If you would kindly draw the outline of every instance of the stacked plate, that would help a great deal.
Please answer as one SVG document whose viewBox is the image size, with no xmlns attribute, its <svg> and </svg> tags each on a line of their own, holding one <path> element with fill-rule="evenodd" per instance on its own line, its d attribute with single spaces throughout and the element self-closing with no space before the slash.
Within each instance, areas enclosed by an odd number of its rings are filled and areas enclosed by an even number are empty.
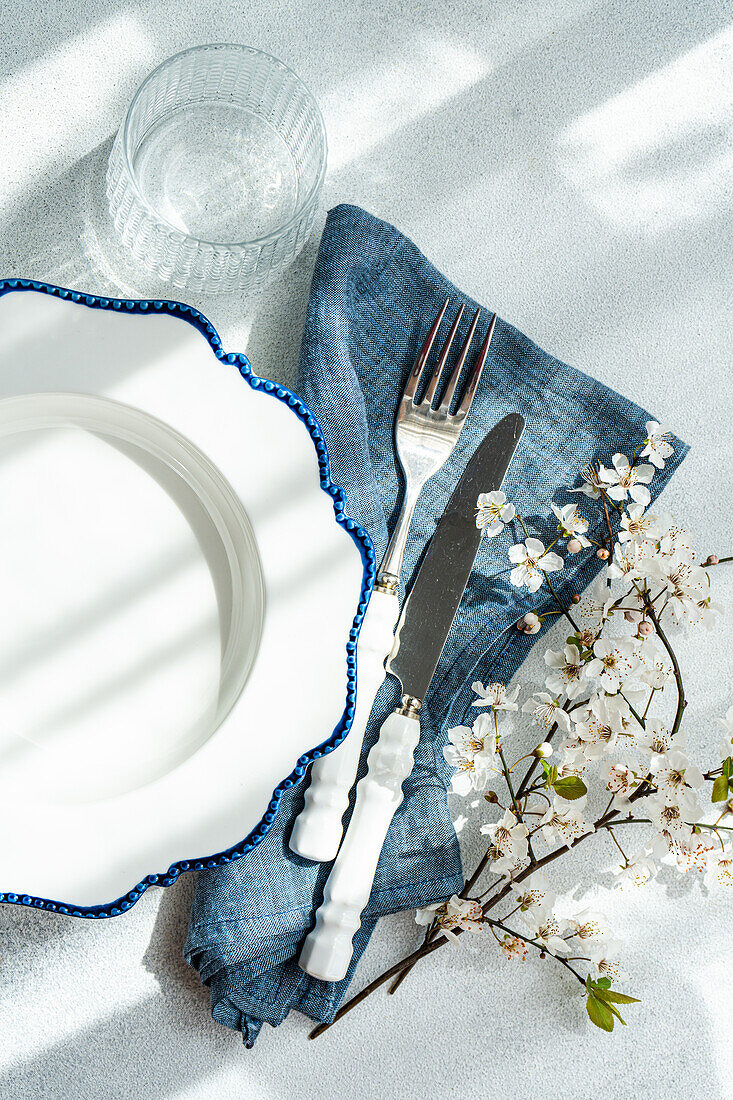
<svg viewBox="0 0 733 1100">
<path fill-rule="evenodd" d="M 3 612 L 0 667 L 0 899 L 85 915 L 110 915 L 130 907 L 149 883 L 171 883 L 182 869 L 212 865 L 243 853 L 270 828 L 282 790 L 298 779 L 309 760 L 344 734 L 350 720 L 355 686 L 354 641 L 374 565 L 368 537 L 343 513 L 343 494 L 329 482 L 326 452 L 317 422 L 289 391 L 254 376 L 245 357 L 224 354 L 214 330 L 199 313 L 174 303 L 109 301 L 15 280 L 0 284 L 0 582 Z"/>
</svg>

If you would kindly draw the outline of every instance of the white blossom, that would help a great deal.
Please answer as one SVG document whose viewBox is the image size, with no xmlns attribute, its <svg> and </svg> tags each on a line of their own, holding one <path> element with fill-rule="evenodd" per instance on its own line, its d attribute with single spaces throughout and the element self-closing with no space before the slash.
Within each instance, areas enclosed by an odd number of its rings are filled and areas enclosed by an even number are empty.
<svg viewBox="0 0 733 1100">
<path fill-rule="evenodd" d="M 692 827 L 701 815 L 699 807 L 695 804 L 689 804 L 682 807 L 677 803 L 672 803 L 660 796 L 649 796 L 644 801 L 644 808 L 659 835 L 653 843 L 653 854 L 661 854 L 666 851 L 675 851 L 688 842 L 692 834 Z"/>
<path fill-rule="evenodd" d="M 508 959 L 518 958 L 524 961 L 528 958 L 529 950 L 527 943 L 520 937 L 513 934 L 505 933 L 503 938 L 500 942 L 501 947 Z"/>
<path fill-rule="evenodd" d="M 542 584 L 543 574 L 553 572 L 563 568 L 563 560 L 558 554 L 546 551 L 543 543 L 538 539 L 529 537 L 525 543 L 518 543 L 509 548 L 508 555 L 511 562 L 515 565 L 510 574 L 510 583 L 516 587 L 526 585 L 530 592 L 536 591 Z"/>
<path fill-rule="evenodd" d="M 512 874 L 524 865 L 528 857 L 528 827 L 514 816 L 511 810 L 506 810 L 502 819 L 498 822 L 481 826 L 481 833 L 490 837 L 490 857 L 492 861 L 491 870 L 498 874 Z"/>
<path fill-rule="evenodd" d="M 511 692 L 501 683 L 491 683 L 484 687 L 479 680 L 472 684 L 472 690 L 480 697 L 470 704 L 474 707 L 489 707 L 494 711 L 518 711 L 516 700 L 520 690 L 520 685 L 516 685 Z"/>
<path fill-rule="evenodd" d="M 446 938 L 456 940 L 455 929 L 459 928 L 465 931 L 476 933 L 480 933 L 482 929 L 481 921 L 483 913 L 480 903 L 474 900 L 462 899 L 454 895 L 445 902 L 437 903 L 417 910 L 415 916 L 416 923 L 420 925 L 429 925 L 435 920 Z"/>
<path fill-rule="evenodd" d="M 583 479 L 583 484 L 579 487 L 567 490 L 572 493 L 582 493 L 591 499 L 598 499 L 601 494 L 601 490 L 605 489 L 605 482 L 601 479 L 599 467 L 593 464 L 589 464 L 581 470 L 581 475 Z"/>
<path fill-rule="evenodd" d="M 605 941 L 596 945 L 592 945 L 589 952 L 590 958 L 590 972 L 595 979 L 608 978 L 613 982 L 618 981 L 623 975 L 623 970 L 619 958 L 619 945 L 612 941 Z"/>
<path fill-rule="evenodd" d="M 672 437 L 670 433 L 663 429 L 658 422 L 651 421 L 646 423 L 646 429 L 647 435 L 644 441 L 645 447 L 640 453 L 640 457 L 649 459 L 651 463 L 659 469 L 663 469 L 665 465 L 665 460 L 675 452 L 669 441 Z"/>
<path fill-rule="evenodd" d="M 655 471 L 654 466 L 647 464 L 632 466 L 627 457 L 619 453 L 612 456 L 613 470 L 600 465 L 600 478 L 603 483 L 608 496 L 614 501 L 624 501 L 629 497 L 637 503 L 648 504 L 652 497 L 646 486 L 651 481 Z"/>
<path fill-rule="evenodd" d="M 593 700 L 573 712 L 574 731 L 579 743 L 580 751 L 591 760 L 598 760 L 615 747 L 619 736 L 624 730 L 625 722 L 618 709 L 610 705 L 608 695 L 593 696 Z"/>
<path fill-rule="evenodd" d="M 586 796 L 570 801 L 563 799 L 556 795 L 553 801 L 553 806 L 544 814 L 539 823 L 544 837 L 550 844 L 556 839 L 569 847 L 581 836 L 594 830 L 594 825 L 585 821 L 583 816 L 586 802 Z"/>
<path fill-rule="evenodd" d="M 674 853 L 677 870 L 684 874 L 693 870 L 704 873 L 717 842 L 711 833 L 704 831 L 693 832 L 686 840 L 678 842 L 675 848 Z"/>
<path fill-rule="evenodd" d="M 578 511 L 575 505 L 571 503 L 561 508 L 553 502 L 551 507 L 558 520 L 558 528 L 563 538 L 576 538 L 583 548 L 588 548 L 591 544 L 586 535 L 589 525 L 587 520 Z"/>
<path fill-rule="evenodd" d="M 690 764 L 686 755 L 680 749 L 671 749 L 662 754 L 656 754 L 651 758 L 650 770 L 658 796 L 662 798 L 669 804 L 679 804 L 685 809 L 696 804 L 694 789 L 699 789 L 703 783 L 702 773 L 698 767 Z"/>
<path fill-rule="evenodd" d="M 598 631 L 611 612 L 614 599 L 604 576 L 602 572 L 582 595 L 579 603 L 573 613 L 577 618 L 581 627 L 581 638 L 585 633 L 596 635 Z"/>
<path fill-rule="evenodd" d="M 611 763 L 606 767 L 605 776 L 606 789 L 614 795 L 613 807 L 617 809 L 626 809 L 628 800 L 638 785 L 638 780 L 631 769 L 627 765 L 620 763 Z"/>
<path fill-rule="evenodd" d="M 531 715 L 533 722 L 546 732 L 556 723 L 560 729 L 569 732 L 570 728 L 570 719 L 568 714 L 561 706 L 558 699 L 545 692 L 535 692 L 532 698 L 526 701 L 522 708 L 522 712 Z"/>
<path fill-rule="evenodd" d="M 634 668 L 635 645 L 632 641 L 624 638 L 614 639 L 601 638 L 594 643 L 593 650 L 594 657 L 585 667 L 585 673 L 588 678 L 598 678 L 605 691 L 614 694 L 618 692 L 626 679 L 630 676 Z"/>
<path fill-rule="evenodd" d="M 563 919 L 557 917 L 551 913 L 539 915 L 535 915 L 531 909 L 521 915 L 530 932 L 532 939 L 553 954 L 563 956 L 570 953 L 570 947 L 562 936 L 568 927 L 567 922 Z"/>
<path fill-rule="evenodd" d="M 609 929 L 606 920 L 602 915 L 590 910 L 583 910 L 574 917 L 568 918 L 568 926 L 571 930 L 573 938 L 589 944 L 595 944 L 607 937 Z"/>
<path fill-rule="evenodd" d="M 662 691 L 672 672 L 672 668 L 663 649 L 653 635 L 645 641 L 637 655 L 639 663 L 634 673 L 643 683 L 657 691 Z"/>
<path fill-rule="evenodd" d="M 616 541 L 614 548 L 613 558 L 608 568 L 608 575 L 613 581 L 627 576 L 630 580 L 640 575 L 639 568 L 644 557 L 644 551 L 641 545 L 633 541 L 629 541 L 624 544 Z"/>
<path fill-rule="evenodd" d="M 709 886 L 720 885 L 733 886 L 733 846 L 728 842 L 723 848 L 717 847 L 708 855 L 706 881 Z"/>
<path fill-rule="evenodd" d="M 610 725 L 620 734 L 624 732 L 628 727 L 631 714 L 629 706 L 625 698 L 619 694 L 610 695 L 603 692 L 597 692 L 590 697 L 588 704 L 593 712 L 601 721 Z M 626 685 L 625 690 L 632 696 L 631 685 Z"/>
<path fill-rule="evenodd" d="M 619 887 L 634 886 L 642 886 L 649 882 L 656 874 L 656 865 L 653 859 L 642 849 L 623 864 L 617 868 L 615 875 L 616 883 Z"/>
<path fill-rule="evenodd" d="M 551 912 L 554 906 L 556 898 L 544 873 L 535 871 L 528 879 L 521 883 L 511 883 L 510 888 L 514 892 L 516 901 L 523 912 L 530 911 L 538 916 L 544 916 Z"/>
<path fill-rule="evenodd" d="M 703 568 L 675 557 L 669 561 L 666 578 L 666 583 L 670 611 L 677 622 L 687 619 L 691 623 L 699 622 L 702 616 L 700 606 L 708 592 L 709 580 L 707 573 Z"/>
<path fill-rule="evenodd" d="M 565 645 L 562 651 L 547 650 L 544 657 L 545 663 L 552 671 L 545 681 L 546 688 L 557 694 L 566 693 L 569 699 L 575 699 L 585 687 L 583 679 L 583 664 L 578 648 L 570 643 Z"/>
<path fill-rule="evenodd" d="M 659 531 L 656 514 L 646 512 L 643 504 L 635 503 L 628 506 L 621 519 L 621 526 L 617 536 L 620 543 L 631 541 L 641 544 L 653 540 L 659 536 Z"/>
<path fill-rule="evenodd" d="M 451 781 L 451 791 L 465 796 L 472 790 L 481 791 L 485 788 L 491 775 L 500 770 L 495 751 L 495 743 L 486 733 L 484 724 L 478 718 L 472 727 L 458 726 L 448 731 L 449 744 L 443 747 L 443 754 L 447 763 L 456 769 Z"/>
<path fill-rule="evenodd" d="M 507 501 L 506 495 L 500 491 L 493 491 L 488 493 L 480 494 L 477 501 L 476 525 L 487 537 L 493 537 L 499 534 L 504 528 L 505 524 L 511 521 L 516 516 L 516 510 L 514 505 Z"/>
</svg>

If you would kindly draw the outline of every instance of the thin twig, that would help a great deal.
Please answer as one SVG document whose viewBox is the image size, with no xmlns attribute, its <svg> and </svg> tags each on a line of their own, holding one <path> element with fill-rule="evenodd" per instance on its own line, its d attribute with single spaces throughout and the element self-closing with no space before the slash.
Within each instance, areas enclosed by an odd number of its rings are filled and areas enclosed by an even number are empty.
<svg viewBox="0 0 733 1100">
<path fill-rule="evenodd" d="M 543 576 L 558 606 L 576 632 L 580 634 L 580 629 L 568 610 L 563 605 L 554 587 L 551 582 L 547 573 L 543 571 Z"/>
<path fill-rule="evenodd" d="M 718 558 L 716 562 L 711 562 L 707 561 L 702 563 L 704 568 L 710 568 L 720 564 L 733 561 L 733 556 L 727 556 Z"/>
<path fill-rule="evenodd" d="M 569 960 L 555 954 L 538 941 L 508 927 L 500 920 L 487 918 L 485 923 L 498 928 L 532 946 L 538 950 L 542 956 L 548 956 L 560 963 L 571 972 L 581 985 L 585 986 L 585 979 L 570 965 Z M 581 959 L 584 957 L 575 957 Z"/>
<path fill-rule="evenodd" d="M 659 621 L 660 616 L 647 600 L 646 609 L 654 625 L 660 640 L 670 658 L 673 667 L 677 691 L 677 707 L 673 727 L 671 731 L 671 737 L 675 736 L 679 730 L 682 718 L 686 705 L 686 700 L 681 672 L 677 657 Z"/>
</svg>

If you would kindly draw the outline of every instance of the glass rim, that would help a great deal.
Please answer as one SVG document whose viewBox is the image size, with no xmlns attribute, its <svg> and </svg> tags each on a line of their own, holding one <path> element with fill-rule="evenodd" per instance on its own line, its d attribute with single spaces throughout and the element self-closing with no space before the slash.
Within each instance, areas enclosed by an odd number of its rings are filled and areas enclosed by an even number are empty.
<svg viewBox="0 0 733 1100">
<path fill-rule="evenodd" d="M 245 249 L 265 245 L 277 240 L 295 226 L 317 199 L 326 173 L 328 156 L 327 136 L 324 119 L 316 98 L 302 79 L 292 68 L 275 56 L 259 49 L 238 43 L 217 42 L 192 46 L 166 58 L 150 71 L 138 87 L 127 109 L 121 128 L 123 157 L 129 180 L 137 198 L 152 218 L 159 224 L 168 228 L 171 235 L 183 242 L 190 241 L 198 245 L 214 249 Z M 268 234 L 258 237 L 230 242 L 210 241 L 179 229 L 160 214 L 159 210 L 148 201 L 141 191 L 131 160 L 129 134 L 133 110 L 147 85 L 173 62 L 192 54 L 210 50 L 227 50 L 238 53 L 249 53 L 273 63 L 290 75 L 305 93 L 312 106 L 322 143 L 323 150 L 318 174 L 303 201 L 299 203 L 290 218 Z"/>
</svg>

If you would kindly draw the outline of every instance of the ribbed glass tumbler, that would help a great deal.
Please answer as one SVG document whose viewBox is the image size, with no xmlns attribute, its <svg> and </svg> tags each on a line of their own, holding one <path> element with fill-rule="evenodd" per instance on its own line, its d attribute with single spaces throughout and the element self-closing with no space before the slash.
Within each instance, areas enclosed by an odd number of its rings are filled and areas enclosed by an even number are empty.
<svg viewBox="0 0 733 1100">
<path fill-rule="evenodd" d="M 195 47 L 166 60 L 146 78 L 134 97 L 112 148 L 106 177 L 111 216 L 122 241 L 150 274 L 172 286 L 209 294 L 248 290 L 285 269 L 299 253 L 313 226 L 326 167 L 327 148 L 324 124 L 318 105 L 299 77 L 280 61 L 257 50 L 238 45 L 218 44 Z"/>
</svg>

